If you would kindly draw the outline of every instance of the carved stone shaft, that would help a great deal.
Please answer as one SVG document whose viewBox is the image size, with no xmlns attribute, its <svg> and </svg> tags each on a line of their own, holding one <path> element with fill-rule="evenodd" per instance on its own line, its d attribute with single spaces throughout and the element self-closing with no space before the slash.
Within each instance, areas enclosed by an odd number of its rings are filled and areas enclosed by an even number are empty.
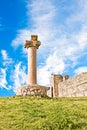
<svg viewBox="0 0 87 130">
<path fill-rule="evenodd" d="M 37 65 L 36 60 L 36 47 L 32 47 L 28 48 L 28 83 L 31 84 L 37 84 L 37 70 L 36 63 Z"/>
</svg>

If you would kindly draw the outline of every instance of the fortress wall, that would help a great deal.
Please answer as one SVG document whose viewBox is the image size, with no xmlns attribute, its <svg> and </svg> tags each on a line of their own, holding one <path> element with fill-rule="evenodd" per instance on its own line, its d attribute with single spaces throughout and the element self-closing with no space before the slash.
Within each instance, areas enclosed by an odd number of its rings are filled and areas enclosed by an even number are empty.
<svg viewBox="0 0 87 130">
<path fill-rule="evenodd" d="M 64 81 L 59 83 L 58 86 L 58 93 L 59 91 L 58 95 L 59 93 L 58 97 L 76 97 L 83 96 L 87 96 L 87 72 L 83 73 L 72 78 L 70 78 Z"/>
</svg>

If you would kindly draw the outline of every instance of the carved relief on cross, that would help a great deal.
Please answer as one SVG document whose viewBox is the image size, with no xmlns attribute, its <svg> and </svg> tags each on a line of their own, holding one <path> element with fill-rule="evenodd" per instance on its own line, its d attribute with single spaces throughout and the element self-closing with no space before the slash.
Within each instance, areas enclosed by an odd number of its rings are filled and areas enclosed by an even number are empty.
<svg viewBox="0 0 87 130">
<path fill-rule="evenodd" d="M 23 47 L 28 49 L 30 47 L 36 47 L 38 49 L 41 44 L 40 40 L 39 42 L 38 40 L 38 36 L 36 35 L 31 35 L 31 40 L 28 41 L 27 39 L 24 45 L 25 46 Z"/>
</svg>

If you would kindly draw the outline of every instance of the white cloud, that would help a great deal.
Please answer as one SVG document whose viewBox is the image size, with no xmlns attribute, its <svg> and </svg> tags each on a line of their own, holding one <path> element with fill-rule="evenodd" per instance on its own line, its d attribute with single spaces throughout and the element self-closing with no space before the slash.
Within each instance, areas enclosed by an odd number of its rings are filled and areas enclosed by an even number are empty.
<svg viewBox="0 0 87 130">
<path fill-rule="evenodd" d="M 17 33 L 16 40 L 15 38 L 12 42 L 12 46 L 16 47 L 15 48 L 19 46 L 19 45 L 23 45 L 26 39 L 29 39 L 30 35 L 35 34 L 39 35 L 40 40 L 43 42 L 43 46 L 44 44 L 47 45 L 46 43 L 46 39 L 48 42 L 51 38 L 53 34 L 53 29 L 52 31 L 51 26 L 53 22 L 52 22 L 55 15 L 55 7 L 56 6 L 52 5 L 51 1 L 47 0 L 46 3 L 47 4 L 44 4 L 44 0 L 33 0 L 31 4 L 30 5 L 28 1 L 27 8 L 27 13 L 30 18 L 31 16 L 32 21 L 32 25 L 31 28 L 20 30 L 18 30 L 18 35 Z M 49 36 L 50 34 L 50 38 Z"/>
<path fill-rule="evenodd" d="M 26 39 L 29 39 L 29 35 L 30 35 L 29 31 L 26 29 L 22 30 L 18 30 L 18 35 L 17 33 L 16 40 L 15 38 L 12 42 L 12 46 L 15 48 L 19 47 L 19 45 L 23 45 Z"/>
<path fill-rule="evenodd" d="M 6 50 L 1 50 L 1 55 L 2 53 L 3 60 L 7 60 L 8 58 L 8 56 Z"/>
<path fill-rule="evenodd" d="M 25 71 L 26 69 L 24 65 L 23 67 L 21 62 L 19 62 L 19 63 L 15 65 L 15 68 L 11 76 L 11 79 L 13 82 L 14 89 L 16 89 L 16 88 L 21 86 L 25 84 L 26 84 L 27 78 L 27 76 Z"/>
<path fill-rule="evenodd" d="M 1 55 L 2 61 L 1 59 L 0 73 L 0 87 L 3 88 L 8 89 L 8 90 L 12 89 L 11 85 L 8 84 L 7 80 L 9 79 L 9 75 L 7 74 L 9 70 L 10 67 L 8 66 L 12 64 L 10 63 L 14 63 L 13 62 L 12 58 L 9 57 L 6 50 L 1 50 Z"/>
<path fill-rule="evenodd" d="M 72 29 L 75 25 L 76 28 L 79 28 L 79 26 L 77 25 L 84 26 L 84 24 L 87 24 L 87 10 L 86 12 L 87 8 L 87 0 L 78 0 L 80 1 L 76 0 L 72 9 L 73 13 L 72 11 L 72 16 L 71 14 L 69 18 L 68 16 L 67 23 L 70 28 L 70 25 Z M 72 3 L 72 5 L 73 5 L 73 4 Z"/>
<path fill-rule="evenodd" d="M 3 63 L 2 61 L 3 65 L 4 67 L 5 65 L 5 67 L 12 63 L 13 63 L 13 62 L 12 58 L 9 57 L 6 50 L 1 50 L 1 52 Z"/>
<path fill-rule="evenodd" d="M 82 50 L 83 52 L 86 48 L 87 50 L 87 28 L 83 28 L 82 30 L 77 37 L 77 39 L 80 51 Z"/>
<path fill-rule="evenodd" d="M 48 27 L 51 25 L 48 23 L 52 23 L 52 19 L 55 15 L 56 8 L 55 7 L 52 3 L 52 1 L 46 0 L 46 3 L 44 3 L 44 0 L 33 0 L 31 5 L 28 4 L 27 6 L 28 10 L 30 6 L 31 10 L 27 12 L 31 13 L 31 18 L 35 25 L 34 26 L 36 25 L 36 28 L 38 26 L 40 28 Z M 29 13 L 28 15 L 30 15 Z"/>
<path fill-rule="evenodd" d="M 1 87 L 6 86 L 7 82 L 6 79 L 6 69 L 4 69 L 0 68 L 0 85 Z"/>
<path fill-rule="evenodd" d="M 5 86 L 7 86 L 6 73 L 6 69 L 2 68 L 0 68 L 0 87 L 3 88 L 9 89 L 9 88 Z"/>
<path fill-rule="evenodd" d="M 1 50 L 2 60 L 2 64 L 3 68 L 0 68 L 0 87 L 3 88 L 10 90 L 11 89 L 16 90 L 14 89 L 24 84 L 26 84 L 26 82 L 27 76 L 25 70 L 26 72 L 26 67 L 21 64 L 23 63 L 20 62 L 16 64 L 13 63 L 16 63 L 12 61 L 14 60 L 10 57 L 8 55 L 6 51 L 7 50 Z"/>
<path fill-rule="evenodd" d="M 81 66 L 83 67 L 78 67 L 75 71 L 74 70 L 75 74 L 79 74 L 83 72 L 87 72 L 87 66 Z"/>
<path fill-rule="evenodd" d="M 65 65 L 63 60 L 58 57 L 56 53 L 55 53 L 52 55 L 53 54 L 49 55 L 49 56 L 46 61 L 45 65 L 44 66 L 40 66 L 38 69 L 38 83 L 41 84 L 46 85 L 50 85 L 50 78 L 51 74 L 55 74 L 62 73 L 65 69 L 66 66 Z"/>
</svg>

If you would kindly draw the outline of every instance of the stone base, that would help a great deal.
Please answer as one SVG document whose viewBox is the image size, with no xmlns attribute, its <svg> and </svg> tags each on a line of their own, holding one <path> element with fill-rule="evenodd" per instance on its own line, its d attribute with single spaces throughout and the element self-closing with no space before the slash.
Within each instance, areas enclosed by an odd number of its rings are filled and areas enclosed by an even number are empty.
<svg viewBox="0 0 87 130">
<path fill-rule="evenodd" d="M 47 92 L 48 88 L 47 87 L 36 84 L 32 84 L 34 85 L 28 85 L 22 86 L 18 88 L 17 87 L 16 94 L 16 95 L 25 96 L 33 95 L 38 96 L 47 96 Z"/>
</svg>

